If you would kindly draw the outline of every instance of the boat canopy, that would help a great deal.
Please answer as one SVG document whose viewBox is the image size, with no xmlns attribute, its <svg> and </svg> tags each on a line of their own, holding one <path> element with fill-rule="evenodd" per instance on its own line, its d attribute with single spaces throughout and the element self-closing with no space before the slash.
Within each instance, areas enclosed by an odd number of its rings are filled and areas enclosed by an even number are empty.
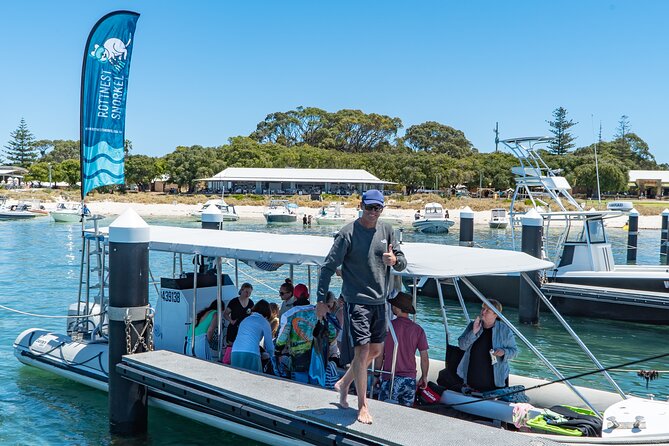
<svg viewBox="0 0 669 446">
<path fill-rule="evenodd" d="M 152 250 L 237 259 L 247 261 L 297 265 L 322 265 L 334 240 L 330 237 L 319 236 L 236 231 L 218 231 L 207 229 L 184 228 L 160 226 L 150 226 L 150 242 L 148 247 Z M 408 267 L 400 274 L 404 276 L 417 277 L 441 278 L 524 272 L 553 268 L 553 263 L 535 258 L 523 252 L 454 246 L 426 243 L 405 243 L 401 246 L 408 260 Z"/>
</svg>

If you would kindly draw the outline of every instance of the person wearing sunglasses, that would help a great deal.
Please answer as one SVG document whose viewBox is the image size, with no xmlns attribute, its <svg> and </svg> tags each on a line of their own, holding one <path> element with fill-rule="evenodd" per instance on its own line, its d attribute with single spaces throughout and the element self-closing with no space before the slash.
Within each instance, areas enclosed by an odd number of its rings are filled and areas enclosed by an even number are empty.
<svg viewBox="0 0 669 446">
<path fill-rule="evenodd" d="M 336 236 L 332 247 L 321 269 L 317 295 L 318 301 L 317 312 L 319 318 L 323 318 L 328 311 L 326 297 L 332 276 L 341 265 L 342 293 L 345 303 L 343 336 L 353 347 L 353 357 L 350 367 L 344 376 L 334 385 L 339 394 L 339 403 L 342 408 L 348 408 L 347 397 L 350 386 L 354 381 L 358 400 L 358 421 L 367 424 L 372 423 L 372 417 L 369 412 L 366 399 L 367 381 L 367 370 L 371 361 L 382 353 L 387 328 L 386 311 L 386 297 L 389 291 L 390 267 L 401 272 L 406 266 L 406 259 L 394 237 L 394 232 L 391 225 L 378 221 L 385 205 L 383 194 L 379 190 L 371 189 L 363 194 L 361 204 L 362 213 L 357 220 L 344 226 Z"/>
</svg>

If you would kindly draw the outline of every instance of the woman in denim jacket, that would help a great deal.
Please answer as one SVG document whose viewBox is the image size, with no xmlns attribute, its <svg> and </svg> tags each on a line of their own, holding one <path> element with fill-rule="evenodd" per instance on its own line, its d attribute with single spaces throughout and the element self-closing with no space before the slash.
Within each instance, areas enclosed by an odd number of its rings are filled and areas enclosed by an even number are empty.
<svg viewBox="0 0 669 446">
<path fill-rule="evenodd" d="M 471 389 L 481 392 L 486 392 L 508 386 L 509 366 L 509 361 L 517 356 L 518 352 L 514 334 L 507 325 L 499 321 L 496 313 L 484 304 L 480 314 L 474 321 L 470 322 L 458 340 L 459 346 L 465 352 L 456 372 Z M 489 299 L 490 303 L 501 313 L 503 307 L 497 300 Z"/>
</svg>

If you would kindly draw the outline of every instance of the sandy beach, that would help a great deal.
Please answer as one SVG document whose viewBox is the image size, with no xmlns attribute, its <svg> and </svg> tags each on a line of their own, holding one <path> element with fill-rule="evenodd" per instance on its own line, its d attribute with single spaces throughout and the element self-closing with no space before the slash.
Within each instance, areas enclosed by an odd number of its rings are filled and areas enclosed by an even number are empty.
<svg viewBox="0 0 669 446">
<path fill-rule="evenodd" d="M 88 204 L 92 212 L 109 216 L 119 215 L 128 208 L 132 208 L 141 216 L 172 217 L 186 217 L 190 213 L 199 209 L 202 204 L 192 205 L 175 203 L 171 204 L 158 204 L 124 203 L 105 201 L 95 201 Z M 384 218 L 396 220 L 408 226 L 413 221 L 415 210 L 386 208 L 383 214 Z M 242 220 L 262 220 L 265 206 L 235 206 L 236 210 Z M 656 216 L 639 216 L 639 229 L 661 229 L 661 216 Z M 606 220 L 606 227 L 622 228 L 627 221 L 628 217 L 624 215 Z M 490 219 L 490 211 L 475 211 L 474 216 L 475 224 L 487 225 Z M 342 208 L 342 215 L 354 219 L 357 215 L 357 210 L 353 208 Z M 316 216 L 319 209 L 302 207 L 298 211 L 300 215 L 304 214 Z M 449 209 L 450 218 L 455 220 L 457 225 L 460 219 L 460 214 L 463 209 Z M 55 204 L 45 203 L 46 208 L 50 211 L 52 204 L 55 209 Z"/>
</svg>

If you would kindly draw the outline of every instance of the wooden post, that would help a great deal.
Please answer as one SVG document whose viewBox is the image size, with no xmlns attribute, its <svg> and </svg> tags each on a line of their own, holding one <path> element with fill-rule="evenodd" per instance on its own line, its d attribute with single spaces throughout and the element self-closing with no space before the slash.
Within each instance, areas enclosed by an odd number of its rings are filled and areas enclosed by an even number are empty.
<svg viewBox="0 0 669 446">
<path fill-rule="evenodd" d="M 536 210 L 532 209 L 523 216 L 522 221 L 522 252 L 538 258 L 542 258 L 543 217 Z M 519 323 L 530 324 L 535 325 L 539 323 L 539 318 L 540 300 L 530 285 L 526 281 L 519 277 L 520 282 L 518 307 L 519 309 Z M 540 271 L 534 271 L 527 274 L 537 286 L 540 286 Z"/>
</svg>

